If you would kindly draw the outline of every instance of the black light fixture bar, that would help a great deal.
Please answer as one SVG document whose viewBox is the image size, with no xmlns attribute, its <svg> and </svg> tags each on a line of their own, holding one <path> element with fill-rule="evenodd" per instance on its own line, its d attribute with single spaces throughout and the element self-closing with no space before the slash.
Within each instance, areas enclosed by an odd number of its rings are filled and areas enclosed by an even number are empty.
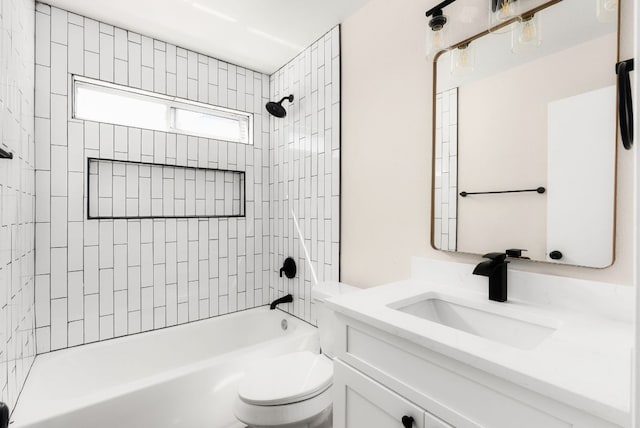
<svg viewBox="0 0 640 428">
<path fill-rule="evenodd" d="M 13 153 L 8 152 L 1 148 L 0 149 L 0 159 L 13 159 Z"/>
<path fill-rule="evenodd" d="M 437 12 L 441 12 L 443 8 L 451 4 L 457 0 L 445 0 L 437 5 L 426 12 L 426 16 L 428 17 L 437 15 Z"/>
<path fill-rule="evenodd" d="M 543 194 L 547 191 L 545 187 L 539 187 L 535 189 L 512 190 L 500 191 L 473 192 L 460 192 L 460 197 L 465 197 L 469 195 L 476 195 L 495 194 L 518 193 L 532 192 L 536 192 L 539 194 Z"/>
</svg>

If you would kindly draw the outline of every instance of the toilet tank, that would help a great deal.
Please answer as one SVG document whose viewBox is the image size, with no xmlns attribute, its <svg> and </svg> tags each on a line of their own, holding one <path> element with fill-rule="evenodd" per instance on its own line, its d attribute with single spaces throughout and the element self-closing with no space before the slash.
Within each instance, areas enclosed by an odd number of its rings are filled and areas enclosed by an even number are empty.
<svg viewBox="0 0 640 428">
<path fill-rule="evenodd" d="M 335 355 L 335 337 L 337 329 L 337 320 L 334 312 L 325 305 L 325 301 L 330 298 L 360 290 L 358 288 L 337 282 L 323 282 L 313 286 L 311 291 L 312 299 L 314 305 L 319 333 L 320 344 L 322 352 L 329 357 L 333 358 Z"/>
</svg>

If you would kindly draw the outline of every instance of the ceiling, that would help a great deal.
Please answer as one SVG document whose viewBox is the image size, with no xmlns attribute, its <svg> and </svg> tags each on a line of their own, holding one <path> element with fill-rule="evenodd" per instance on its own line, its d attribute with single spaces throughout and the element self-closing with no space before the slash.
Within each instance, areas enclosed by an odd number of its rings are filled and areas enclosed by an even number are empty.
<svg viewBox="0 0 640 428">
<path fill-rule="evenodd" d="M 48 0 L 49 4 L 89 17 L 171 43 L 267 74 L 273 73 L 321 36 L 367 2 L 369 0 Z"/>
</svg>

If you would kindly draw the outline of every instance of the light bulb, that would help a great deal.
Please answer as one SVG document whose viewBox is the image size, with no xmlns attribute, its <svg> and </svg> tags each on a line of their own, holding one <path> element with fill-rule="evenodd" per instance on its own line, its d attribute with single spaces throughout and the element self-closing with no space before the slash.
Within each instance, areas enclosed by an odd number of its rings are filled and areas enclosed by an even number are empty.
<svg viewBox="0 0 640 428">
<path fill-rule="evenodd" d="M 531 20 L 525 22 L 519 32 L 519 39 L 520 43 L 530 43 L 536 38 L 537 30 L 535 25 Z"/>
<path fill-rule="evenodd" d="M 451 73 L 455 76 L 460 76 L 472 73 L 475 67 L 475 51 L 472 45 L 468 43 L 459 46 L 455 49 L 451 51 Z"/>
<path fill-rule="evenodd" d="M 619 0 L 597 0 L 597 18 L 599 22 L 605 23 L 609 23 L 613 22 L 618 19 L 618 14 Z"/>
<path fill-rule="evenodd" d="M 516 53 L 523 53 L 537 48 L 541 43 L 541 30 L 539 21 L 537 15 L 531 15 L 523 18 L 512 30 L 512 51 Z"/>
<path fill-rule="evenodd" d="M 519 3 L 515 0 L 495 0 L 490 2 L 489 11 L 489 31 L 497 33 L 505 33 L 509 31 L 511 26 L 503 27 L 497 30 L 493 30 L 493 28 L 510 20 L 519 15 Z"/>
<path fill-rule="evenodd" d="M 447 40 L 448 42 L 446 27 L 443 27 L 438 30 L 433 30 L 430 28 L 427 29 L 426 46 L 426 55 L 429 56 L 433 55 L 442 50 L 446 49 L 448 47 Z"/>
<path fill-rule="evenodd" d="M 496 11 L 496 19 L 501 22 L 503 22 L 514 17 L 517 13 L 517 3 L 512 0 L 501 0 Z"/>
</svg>

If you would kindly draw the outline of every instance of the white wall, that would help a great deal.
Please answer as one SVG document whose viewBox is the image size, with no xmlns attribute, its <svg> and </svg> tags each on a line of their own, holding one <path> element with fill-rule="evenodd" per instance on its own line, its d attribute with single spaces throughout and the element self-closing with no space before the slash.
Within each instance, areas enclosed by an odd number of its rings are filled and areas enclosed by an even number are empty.
<svg viewBox="0 0 640 428">
<path fill-rule="evenodd" d="M 13 408 L 35 356 L 34 305 L 34 210 L 35 206 L 34 185 L 34 49 L 34 2 L 30 0 L 1 0 L 0 8 L 0 147 L 14 155 L 13 159 L 0 159 L 0 400 Z"/>
<path fill-rule="evenodd" d="M 442 253 L 430 248 L 431 200 L 431 146 L 433 87 L 433 65 L 424 58 L 424 42 L 427 23 L 424 12 L 439 2 L 433 0 L 396 0 L 372 0 L 342 24 L 342 77 L 343 81 L 342 170 L 342 281 L 365 287 L 409 277 L 410 256 L 423 256 L 428 258 L 478 261 L 478 257 Z M 610 268 L 598 270 L 585 268 L 523 263 L 525 269 L 567 276 L 626 284 L 631 284 L 632 260 L 632 158 L 628 153 L 618 152 L 618 189 L 616 241 L 616 260 Z M 632 57 L 633 29 L 631 10 L 634 2 L 622 1 L 622 58 Z M 454 22 L 452 41 L 462 40 L 481 31 L 486 24 L 486 16 L 482 14 L 467 24 Z M 454 16 L 455 7 L 449 13 Z"/>
<path fill-rule="evenodd" d="M 276 100 L 293 93 L 294 104 L 284 103 L 288 113 L 285 119 L 271 118 L 271 147 L 270 154 L 271 176 L 271 247 L 272 267 L 279 268 L 286 257 L 292 256 L 297 263 L 298 275 L 295 279 L 280 278 L 276 270 L 272 275 L 271 298 L 275 299 L 289 293 L 293 294 L 294 302 L 285 308 L 293 314 L 308 321 L 316 322 L 310 297 L 311 288 L 314 283 L 311 266 L 319 281 L 337 281 L 339 277 L 340 225 L 340 28 L 336 27 L 271 76 L 271 99 Z M 298 221 L 310 259 L 309 265 L 291 213 L 292 208 Z"/>
<path fill-rule="evenodd" d="M 37 199 L 36 316 L 38 353 L 203 319 L 265 304 L 269 297 L 269 208 L 268 121 L 263 107 L 269 96 L 269 80 L 267 76 L 150 38 L 38 3 L 36 23 L 36 91 Z M 229 169 L 246 171 L 246 218 L 87 220 L 86 157 L 149 162 L 182 166 Z M 254 113 L 254 146 L 70 119 L 70 77 L 72 73 L 165 94 Z M 103 190 L 105 198 L 125 195 L 125 180 L 114 180 Z M 183 181 L 166 177 L 159 183 L 160 195 L 164 186 L 179 188 Z"/>
</svg>

